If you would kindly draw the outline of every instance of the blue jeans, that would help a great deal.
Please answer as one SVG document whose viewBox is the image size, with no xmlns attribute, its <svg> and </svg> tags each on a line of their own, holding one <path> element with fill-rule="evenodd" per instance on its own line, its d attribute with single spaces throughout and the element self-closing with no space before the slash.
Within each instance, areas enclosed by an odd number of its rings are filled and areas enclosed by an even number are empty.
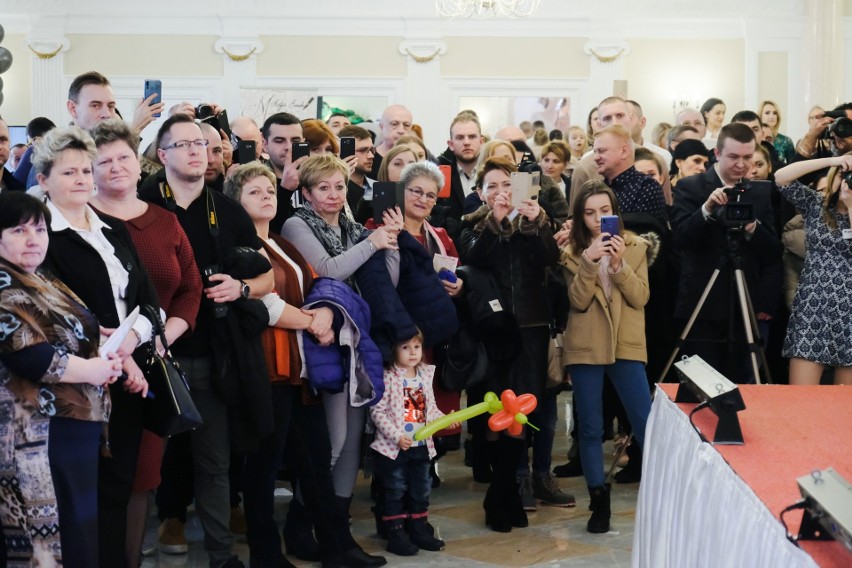
<svg viewBox="0 0 852 568">
<path fill-rule="evenodd" d="M 650 392 L 645 371 L 644 364 L 638 361 L 618 360 L 611 365 L 570 365 L 569 369 L 572 379 L 575 403 L 578 408 L 578 422 L 580 454 L 586 481 L 591 488 L 604 484 L 602 439 L 603 435 L 602 396 L 604 372 L 609 376 L 627 412 L 629 420 L 633 428 L 633 436 L 643 448 L 646 424 L 651 406 Z"/>
<path fill-rule="evenodd" d="M 421 516 L 428 511 L 429 499 L 432 481 L 429 471 L 430 460 L 427 445 L 410 448 L 405 451 L 400 451 L 397 458 L 393 460 L 381 454 L 376 453 L 376 473 L 381 480 L 384 491 L 384 519 L 402 518 L 409 515 L 416 516 Z M 407 492 L 407 506 L 402 501 Z"/>
</svg>

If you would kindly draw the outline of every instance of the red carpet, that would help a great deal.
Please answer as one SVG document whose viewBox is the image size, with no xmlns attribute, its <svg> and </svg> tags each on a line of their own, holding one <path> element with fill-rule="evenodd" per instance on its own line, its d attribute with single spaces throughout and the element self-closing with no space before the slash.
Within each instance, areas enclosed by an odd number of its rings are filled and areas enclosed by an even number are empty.
<svg viewBox="0 0 852 568">
<path fill-rule="evenodd" d="M 714 446 L 730 466 L 752 489 L 776 518 L 783 509 L 799 500 L 800 495 L 796 479 L 817 469 L 832 467 L 848 481 L 852 482 L 852 387 L 830 386 L 741 385 L 740 389 L 747 408 L 739 414 L 745 444 L 741 446 Z M 821 567 L 849 567 L 852 563 L 852 555 L 836 541 L 802 541 L 801 545 Z M 717 421 L 715 414 L 708 409 L 697 412 L 693 420 L 707 439 L 712 440 Z M 784 516 L 792 534 L 798 534 L 802 511 L 792 511 Z M 673 401 L 677 390 L 677 384 L 663 384 L 662 387 Z M 695 404 L 678 404 L 687 414 Z"/>
</svg>

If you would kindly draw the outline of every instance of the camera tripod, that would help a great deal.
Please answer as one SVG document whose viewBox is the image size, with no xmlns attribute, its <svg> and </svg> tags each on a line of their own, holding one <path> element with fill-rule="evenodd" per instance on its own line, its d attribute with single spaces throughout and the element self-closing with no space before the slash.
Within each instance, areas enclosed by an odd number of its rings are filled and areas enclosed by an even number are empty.
<svg viewBox="0 0 852 568">
<path fill-rule="evenodd" d="M 727 247 L 709 280 L 683 331 L 676 342 L 675 347 L 657 382 L 662 382 L 665 378 L 674 362 L 721 272 L 726 265 L 730 265 L 733 269 L 729 274 L 729 287 L 736 290 L 739 316 L 741 316 L 754 380 L 758 384 L 762 384 L 760 370 L 763 369 L 766 383 L 772 383 L 762 342 L 748 287 L 742 267 L 742 259 L 740 248 L 744 235 L 744 226 L 738 227 L 726 227 Z M 731 342 L 729 337 L 726 341 Z"/>
</svg>

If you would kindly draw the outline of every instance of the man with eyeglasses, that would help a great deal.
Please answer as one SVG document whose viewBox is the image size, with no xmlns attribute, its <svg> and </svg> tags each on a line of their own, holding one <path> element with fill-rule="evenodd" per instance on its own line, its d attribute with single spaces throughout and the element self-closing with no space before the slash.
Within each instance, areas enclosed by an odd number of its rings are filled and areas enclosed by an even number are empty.
<svg viewBox="0 0 852 568">
<path fill-rule="evenodd" d="M 391 105 L 385 109 L 379 122 L 381 137 L 381 141 L 375 148 L 375 153 L 372 171 L 370 177 L 374 179 L 378 179 L 378 172 L 383 158 L 387 153 L 395 144 L 400 137 L 411 132 L 413 121 L 413 116 L 410 110 L 401 105 Z"/>
<path fill-rule="evenodd" d="M 349 125 L 342 128 L 339 132 L 339 138 L 350 137 L 355 138 L 355 152 L 356 162 L 354 171 L 350 174 L 346 197 L 350 210 L 355 213 L 362 198 L 368 201 L 372 199 L 372 185 L 374 180 L 369 177 L 372 170 L 375 156 L 375 151 L 369 131 L 361 127 Z"/>
<path fill-rule="evenodd" d="M 194 493 L 196 510 L 205 533 L 204 545 L 213 568 L 239 568 L 244 566 L 232 552 L 234 538 L 229 529 L 230 514 L 229 477 L 231 438 L 229 414 L 248 411 L 223 398 L 222 390 L 230 386 L 234 380 L 250 380 L 248 376 L 232 376 L 245 370 L 235 359 L 229 366 L 219 358 L 230 346 L 222 345 L 219 332 L 225 321 L 217 307 L 227 306 L 229 315 L 235 308 L 231 303 L 241 298 L 260 298 L 273 289 L 272 270 L 244 281 L 222 273 L 222 256 L 240 246 L 258 250 L 262 247 L 251 219 L 240 205 L 206 186 L 204 178 L 208 163 L 206 150 L 209 145 L 198 125 L 188 115 L 176 114 L 163 123 L 155 142 L 164 169 L 146 179 L 139 193 L 142 198 L 174 212 L 191 243 L 198 269 L 204 275 L 206 269 L 215 273 L 203 278 L 207 282 L 195 329 L 174 342 L 171 351 L 187 374 L 192 397 L 203 418 L 203 425 L 191 433 L 176 436 L 169 439 L 164 460 L 163 486 L 157 496 L 161 517 L 180 517 L 183 506 L 180 489 L 170 473 L 168 464 L 179 459 L 180 445 L 190 438 L 194 468 Z M 249 410 L 249 416 L 264 416 L 263 408 L 257 407 Z M 262 432 L 261 424 L 253 425 L 258 433 Z M 244 342 L 260 339 L 245 337 Z"/>
</svg>

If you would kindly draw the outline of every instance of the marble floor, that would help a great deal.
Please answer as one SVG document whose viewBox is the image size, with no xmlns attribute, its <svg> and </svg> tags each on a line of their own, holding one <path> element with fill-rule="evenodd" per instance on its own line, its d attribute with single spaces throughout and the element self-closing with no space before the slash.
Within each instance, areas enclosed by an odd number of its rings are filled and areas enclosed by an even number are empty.
<svg viewBox="0 0 852 568">
<path fill-rule="evenodd" d="M 420 551 L 416 556 L 403 558 L 384 552 L 385 542 L 376 535 L 369 500 L 369 480 L 359 479 L 351 510 L 353 534 L 365 550 L 371 553 L 382 553 L 388 558 L 388 566 L 438 567 L 443 566 L 486 567 L 629 567 L 633 533 L 638 484 L 613 484 L 612 503 L 613 514 L 610 533 L 596 536 L 585 531 L 589 499 L 583 478 L 560 479 L 561 489 L 577 497 L 577 508 L 559 508 L 539 505 L 537 511 L 529 514 L 530 527 L 506 534 L 491 532 L 484 524 L 482 501 L 487 486 L 473 481 L 470 469 L 463 465 L 463 451 L 450 452 L 439 463 L 439 474 L 442 479 L 442 485 L 431 493 L 430 520 L 447 546 L 442 552 Z M 197 518 L 191 512 L 186 533 L 191 548 L 186 556 L 154 553 L 144 559 L 143 568 L 166 566 L 207 567 L 207 558 L 202 546 L 203 534 Z M 553 455 L 553 465 L 564 463 L 569 440 L 565 430 L 563 417 L 564 405 L 560 403 L 560 419 Z M 282 489 L 276 499 L 276 516 L 283 521 L 289 499 L 288 492 Z M 146 543 L 156 545 L 157 518 L 153 515 L 149 520 Z M 234 550 L 248 564 L 248 549 L 243 537 Z M 613 453 L 612 443 L 607 443 L 604 450 L 608 468 Z M 319 566 L 290 557 L 291 561 L 298 566 Z M 562 394 L 559 399 L 569 400 L 569 394 Z"/>
</svg>

